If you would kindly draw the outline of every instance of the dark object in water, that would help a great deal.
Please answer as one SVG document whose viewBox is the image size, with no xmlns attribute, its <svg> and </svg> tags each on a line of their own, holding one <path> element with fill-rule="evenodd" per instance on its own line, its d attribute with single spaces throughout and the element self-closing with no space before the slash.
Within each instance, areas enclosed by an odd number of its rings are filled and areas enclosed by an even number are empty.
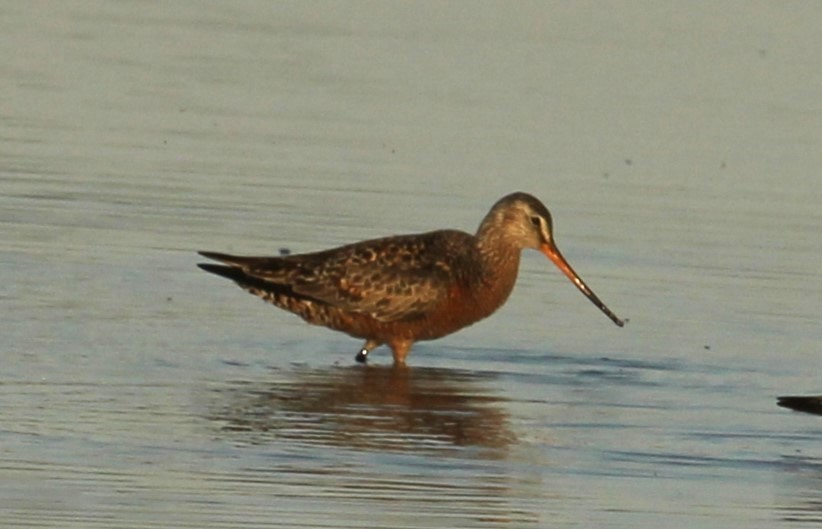
<svg viewBox="0 0 822 529">
<path fill-rule="evenodd" d="M 822 396 L 779 396 L 777 402 L 779 406 L 791 409 L 797 411 L 809 413 L 818 415 L 822 415 Z"/>
</svg>

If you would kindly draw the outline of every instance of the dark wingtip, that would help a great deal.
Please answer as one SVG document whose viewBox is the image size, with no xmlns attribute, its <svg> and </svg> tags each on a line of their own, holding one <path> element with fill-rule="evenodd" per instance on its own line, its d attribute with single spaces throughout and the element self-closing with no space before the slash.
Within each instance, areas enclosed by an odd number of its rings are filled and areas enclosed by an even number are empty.
<svg viewBox="0 0 822 529">
<path fill-rule="evenodd" d="M 221 265 L 217 265 L 209 263 L 197 263 L 197 266 L 201 269 L 207 271 L 207 272 L 216 273 L 217 270 L 223 268 L 229 268 Z"/>
<path fill-rule="evenodd" d="M 777 400 L 777 405 L 783 407 L 797 411 L 819 415 L 822 415 L 822 396 L 780 396 Z"/>
<path fill-rule="evenodd" d="M 244 278 L 245 274 L 242 270 L 235 267 L 205 263 L 198 263 L 197 266 L 201 269 L 207 272 L 223 277 L 236 281 L 238 281 Z"/>
</svg>

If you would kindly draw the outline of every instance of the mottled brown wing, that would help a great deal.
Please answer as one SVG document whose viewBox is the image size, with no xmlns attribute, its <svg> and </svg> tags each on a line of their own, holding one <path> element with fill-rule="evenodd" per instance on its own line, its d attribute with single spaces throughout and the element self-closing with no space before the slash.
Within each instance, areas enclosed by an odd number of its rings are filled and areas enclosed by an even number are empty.
<svg viewBox="0 0 822 529">
<path fill-rule="evenodd" d="M 321 252 L 277 258 L 246 258 L 220 259 L 243 268 L 247 275 L 275 286 L 288 285 L 293 293 L 353 312 L 367 314 L 380 321 L 385 322 L 416 318 L 431 310 L 444 300 L 457 280 L 451 262 L 453 255 L 467 250 L 471 239 L 467 233 L 453 231 L 438 231 L 427 233 L 366 241 Z"/>
</svg>

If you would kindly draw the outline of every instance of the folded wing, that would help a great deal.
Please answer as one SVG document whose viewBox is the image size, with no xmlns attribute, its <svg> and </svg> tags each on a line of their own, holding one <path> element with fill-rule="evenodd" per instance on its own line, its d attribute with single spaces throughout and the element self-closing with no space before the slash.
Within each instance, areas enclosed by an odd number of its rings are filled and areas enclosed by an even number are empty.
<svg viewBox="0 0 822 529">
<path fill-rule="evenodd" d="M 230 266 L 200 265 L 206 270 L 229 278 L 258 295 L 266 291 L 283 293 L 327 304 L 346 311 L 368 315 L 380 321 L 387 322 L 417 318 L 442 303 L 457 284 L 458 279 L 452 272 L 453 267 L 441 256 L 454 254 L 438 248 L 444 239 L 441 231 L 409 237 L 403 236 L 368 241 L 321 252 L 280 257 L 244 257 L 201 251 L 202 256 L 225 263 Z M 448 241 L 453 245 L 453 235 Z"/>
</svg>

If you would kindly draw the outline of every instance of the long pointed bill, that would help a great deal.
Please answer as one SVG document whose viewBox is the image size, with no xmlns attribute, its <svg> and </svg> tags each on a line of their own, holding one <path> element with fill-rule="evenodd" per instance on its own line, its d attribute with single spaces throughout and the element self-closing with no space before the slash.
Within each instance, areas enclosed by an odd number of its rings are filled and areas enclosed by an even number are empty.
<svg viewBox="0 0 822 529">
<path fill-rule="evenodd" d="M 575 272 L 567 262 L 553 242 L 543 243 L 540 249 L 569 279 L 586 297 L 604 313 L 617 325 L 621 327 L 624 325 L 624 321 L 616 316 L 594 293 Z"/>
</svg>

